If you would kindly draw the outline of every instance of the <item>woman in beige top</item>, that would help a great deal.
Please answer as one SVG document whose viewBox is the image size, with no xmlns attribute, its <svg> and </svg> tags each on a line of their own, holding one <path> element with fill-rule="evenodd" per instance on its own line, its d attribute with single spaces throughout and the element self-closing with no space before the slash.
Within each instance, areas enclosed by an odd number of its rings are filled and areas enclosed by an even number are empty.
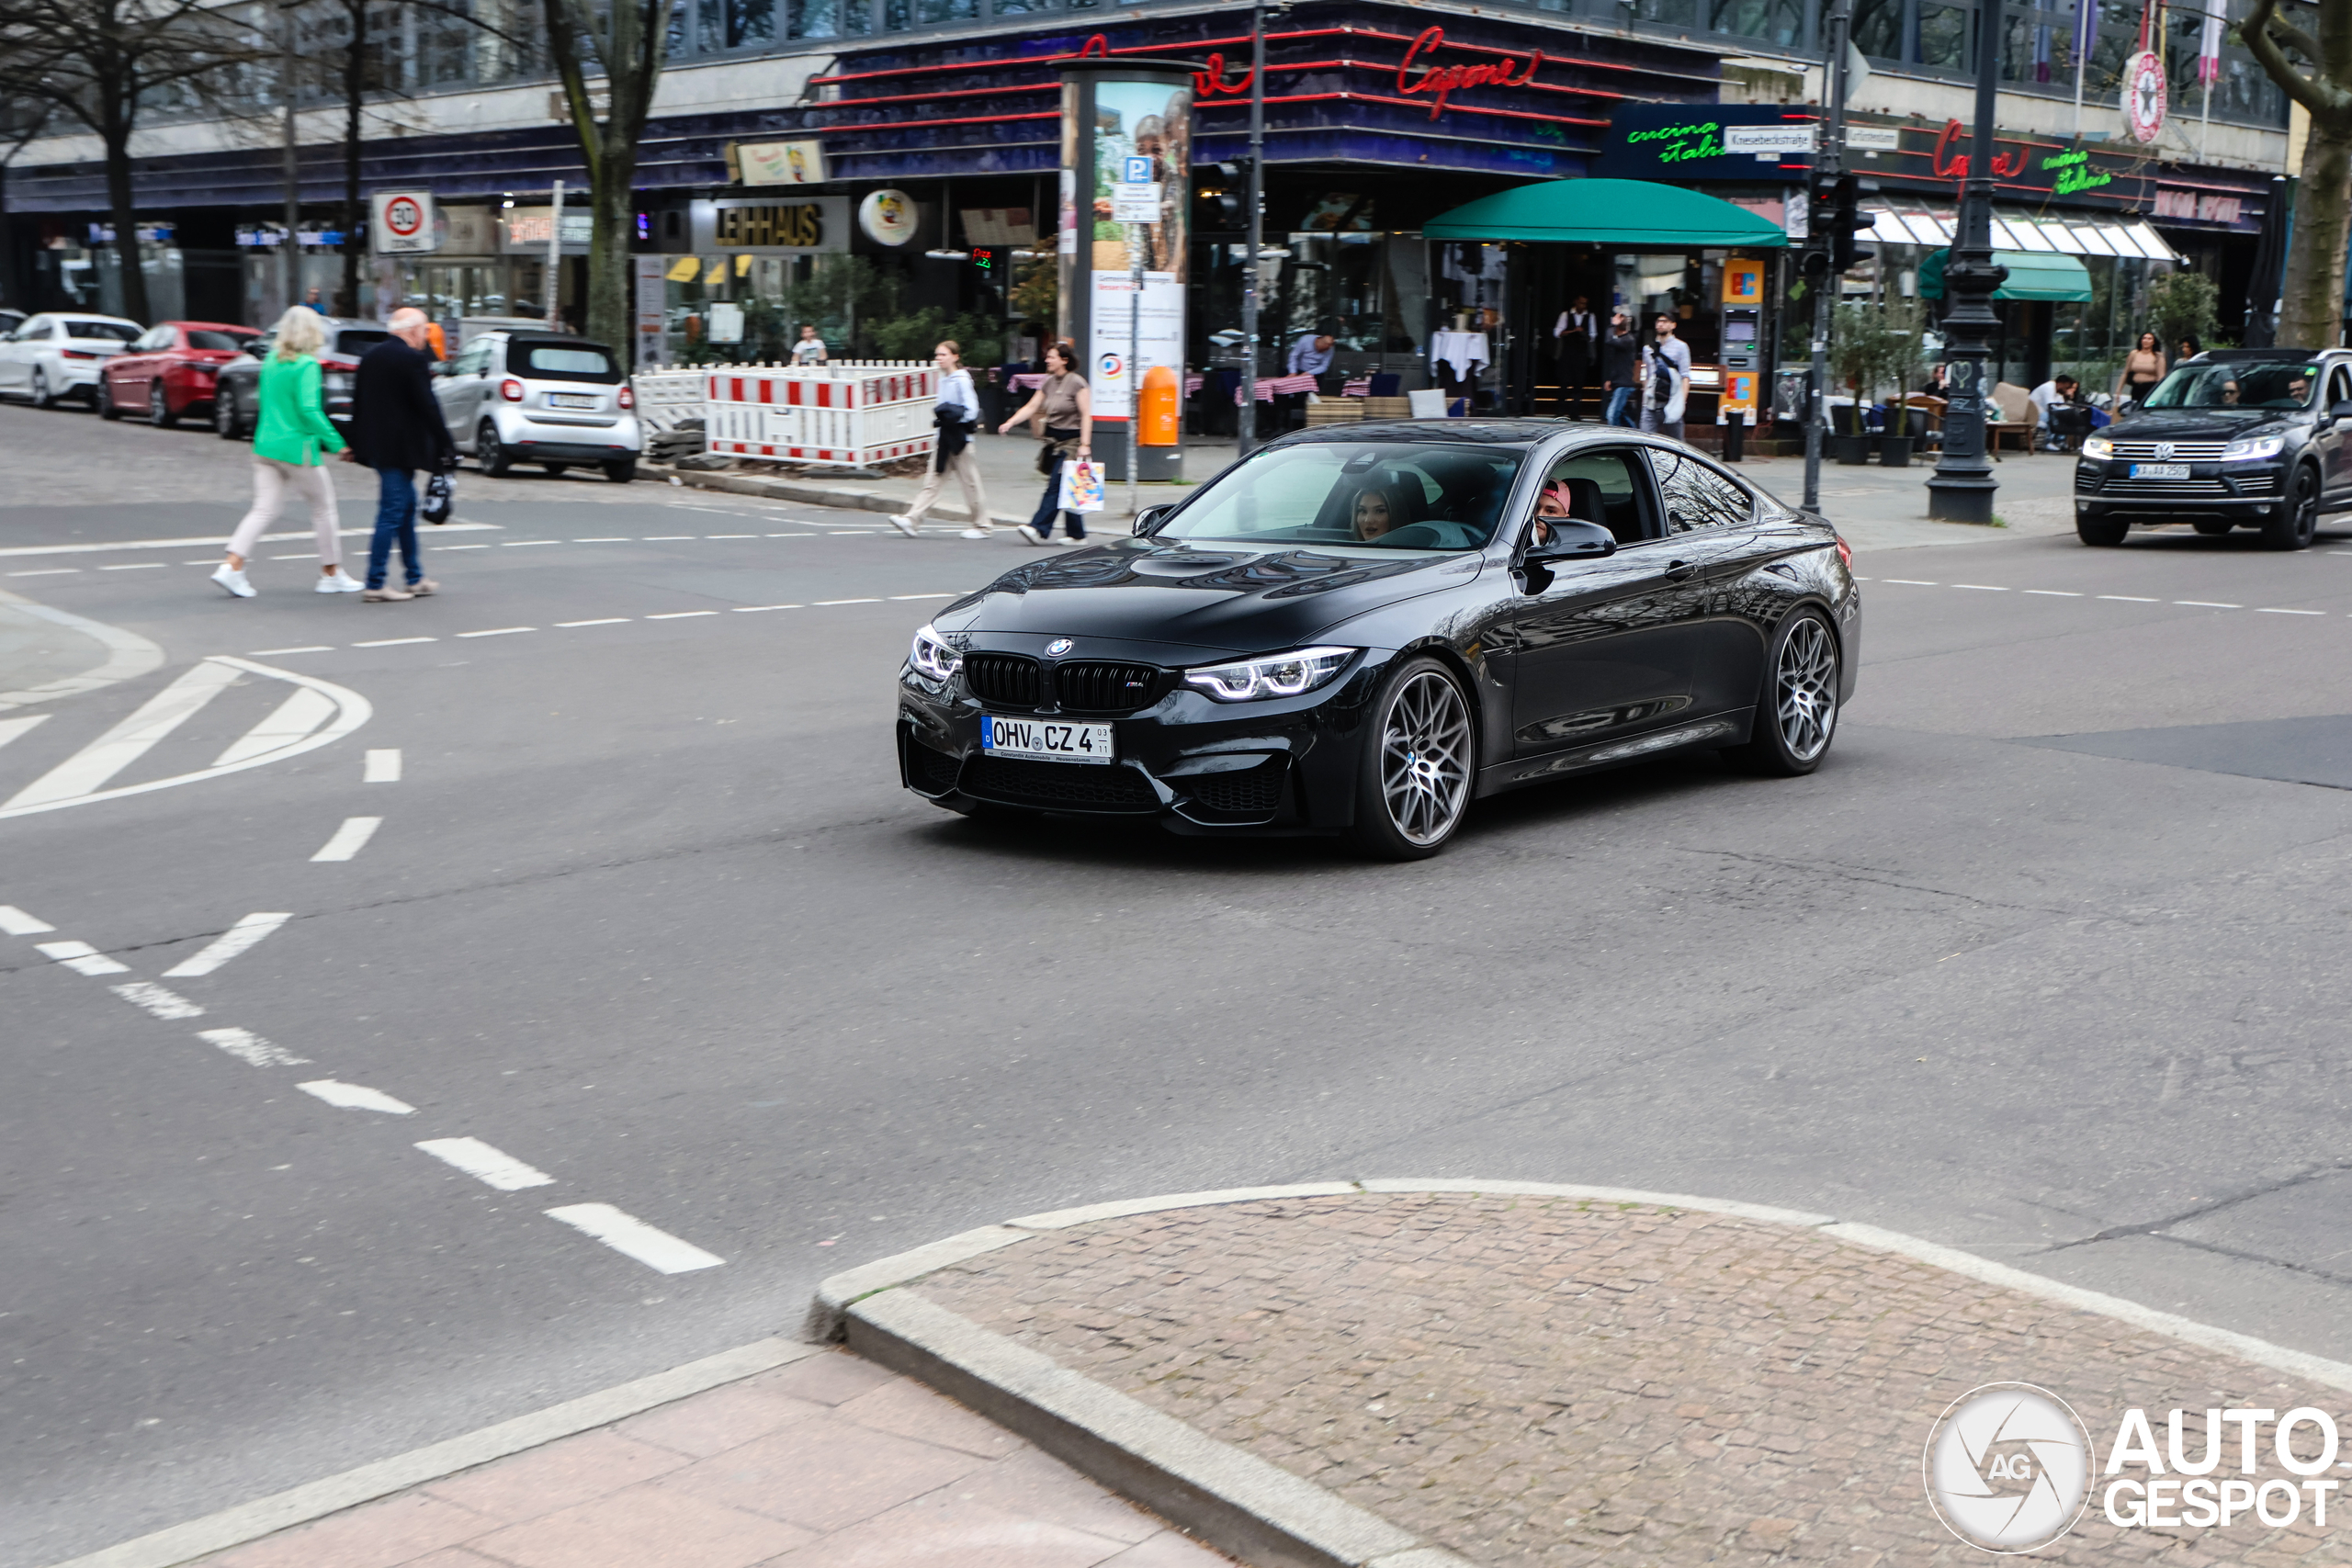
<svg viewBox="0 0 2352 1568">
<path fill-rule="evenodd" d="M 2153 332 L 2143 332 L 2140 336 L 2137 346 L 2126 358 L 2119 389 L 2119 394 L 2143 402 L 2166 372 L 2168 366 L 2157 334 Z"/>
<path fill-rule="evenodd" d="M 1050 544 L 1055 515 L 1057 512 L 1063 462 L 1074 458 L 1090 461 L 1091 424 L 1091 388 L 1077 371 L 1077 352 L 1071 344 L 1066 341 L 1052 343 L 1046 351 L 1047 378 L 1025 405 L 1001 426 L 1000 434 L 1008 434 L 1015 426 L 1033 420 L 1043 443 L 1037 465 L 1047 479 L 1040 505 L 1023 534 L 1032 544 Z M 1069 513 L 1065 514 L 1067 537 L 1073 543 L 1085 538 L 1081 513 Z"/>
</svg>

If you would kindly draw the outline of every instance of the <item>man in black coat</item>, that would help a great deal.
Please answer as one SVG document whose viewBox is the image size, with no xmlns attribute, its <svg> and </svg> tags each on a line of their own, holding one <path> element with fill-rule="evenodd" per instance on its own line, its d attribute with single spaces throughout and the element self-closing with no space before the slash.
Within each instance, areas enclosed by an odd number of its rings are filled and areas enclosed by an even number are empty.
<svg viewBox="0 0 2352 1568">
<path fill-rule="evenodd" d="M 397 309 L 387 324 L 392 337 L 368 350 L 355 371 L 351 443 L 344 457 L 374 468 L 379 476 L 379 497 L 363 602 L 403 601 L 435 592 L 438 584 L 424 576 L 415 529 L 417 501 L 414 474 L 417 469 L 437 471 L 456 467 L 455 447 L 431 386 L 432 356 L 426 348 L 429 321 L 419 309 Z M 396 539 L 401 548 L 408 586 L 403 590 L 386 584 L 390 553 Z"/>
</svg>

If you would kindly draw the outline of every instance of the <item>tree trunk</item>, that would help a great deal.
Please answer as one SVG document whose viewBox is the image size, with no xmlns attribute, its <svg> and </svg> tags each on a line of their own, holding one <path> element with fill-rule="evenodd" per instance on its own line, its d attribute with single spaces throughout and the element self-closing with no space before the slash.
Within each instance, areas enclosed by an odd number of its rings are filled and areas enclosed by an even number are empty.
<svg viewBox="0 0 2352 1568">
<path fill-rule="evenodd" d="M 2352 117 L 2312 116 L 2296 195 L 2293 241 L 2290 247 L 2281 296 L 2277 341 L 2281 346 L 2313 350 L 2337 344 L 2345 306 L 2348 231 L 2352 231 Z"/>
<path fill-rule="evenodd" d="M 143 325 L 152 324 L 152 313 L 137 227 L 130 157 L 128 151 L 129 127 L 118 125 L 104 137 L 106 175 L 115 238 L 114 246 L 120 278 L 124 316 Z"/>
<path fill-rule="evenodd" d="M 608 136 L 597 179 L 592 181 L 592 231 L 583 326 L 587 336 L 610 346 L 624 364 L 630 363 L 633 352 L 633 315 L 628 292 L 632 273 L 630 248 L 634 231 L 633 177 L 636 160 L 635 144 L 616 147 Z"/>
<path fill-rule="evenodd" d="M 344 198 L 342 219 L 343 276 L 336 301 L 336 314 L 352 318 L 358 314 L 360 263 L 364 243 L 360 194 L 361 159 L 360 133 L 366 81 L 367 0 L 353 0 L 349 6 L 350 26 L 345 66 Z"/>
</svg>

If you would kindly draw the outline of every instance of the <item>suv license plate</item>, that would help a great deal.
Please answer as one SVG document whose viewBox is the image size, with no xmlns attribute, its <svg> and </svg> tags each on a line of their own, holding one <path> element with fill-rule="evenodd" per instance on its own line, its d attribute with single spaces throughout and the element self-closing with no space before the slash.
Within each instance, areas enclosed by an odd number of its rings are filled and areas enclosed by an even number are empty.
<svg viewBox="0 0 2352 1568">
<path fill-rule="evenodd" d="M 580 410 L 594 409 L 601 406 L 602 399 L 594 395 L 562 393 L 549 393 L 546 399 L 549 407 Z"/>
<path fill-rule="evenodd" d="M 2183 463 L 2134 463 L 2130 466 L 2128 477 L 2134 479 L 2188 479 L 2190 476 L 2190 466 Z"/>
<path fill-rule="evenodd" d="M 982 718 L 983 751 L 994 755 L 1011 755 L 1072 763 L 1108 764 L 1114 761 L 1112 726 L 1105 724 L 1069 724 L 989 716 Z"/>
</svg>

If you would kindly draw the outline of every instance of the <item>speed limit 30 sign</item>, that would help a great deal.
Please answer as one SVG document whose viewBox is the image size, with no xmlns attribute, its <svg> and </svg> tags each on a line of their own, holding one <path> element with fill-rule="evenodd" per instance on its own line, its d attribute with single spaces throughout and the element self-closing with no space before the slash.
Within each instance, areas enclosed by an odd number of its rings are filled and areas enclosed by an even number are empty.
<svg viewBox="0 0 2352 1568">
<path fill-rule="evenodd" d="M 434 198 L 429 192 L 378 192 L 372 198 L 372 245 L 378 254 L 397 254 L 430 252 L 435 249 Z"/>
</svg>

